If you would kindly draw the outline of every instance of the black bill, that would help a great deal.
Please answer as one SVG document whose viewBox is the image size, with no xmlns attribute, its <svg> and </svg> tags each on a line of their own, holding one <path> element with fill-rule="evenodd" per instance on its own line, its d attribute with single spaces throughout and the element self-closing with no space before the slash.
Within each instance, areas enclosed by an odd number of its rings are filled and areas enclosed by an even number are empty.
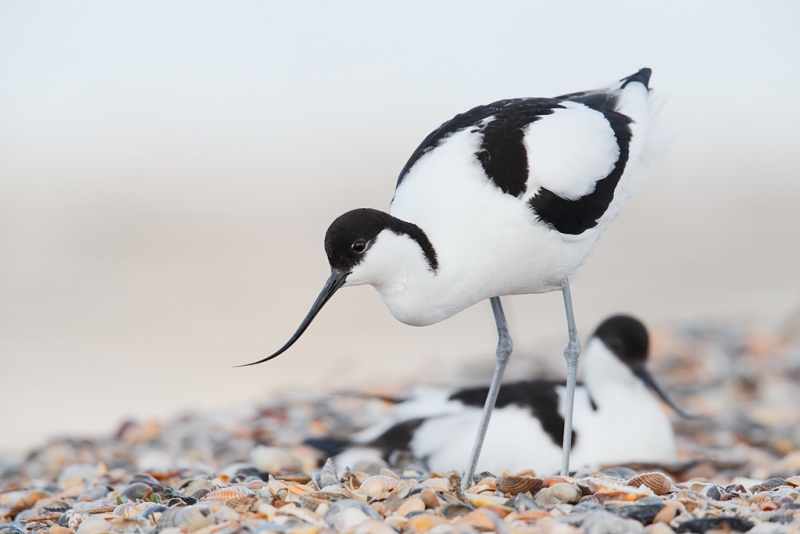
<svg viewBox="0 0 800 534">
<path fill-rule="evenodd" d="M 322 308 L 339 288 L 343 286 L 349 273 L 340 273 L 333 270 L 325 285 L 306 316 L 296 331 L 288 341 L 277 351 L 271 355 L 255 362 L 238 366 L 236 367 L 244 367 L 259 364 L 270 360 L 280 355 L 293 345 L 301 336 L 305 331 Z"/>
<path fill-rule="evenodd" d="M 656 382 L 652 376 L 644 365 L 640 365 L 632 368 L 634 374 L 640 378 L 651 391 L 652 391 L 666 404 L 680 416 L 687 419 L 703 419 L 707 418 L 706 416 L 691 414 L 684 411 L 676 406 Z"/>
</svg>

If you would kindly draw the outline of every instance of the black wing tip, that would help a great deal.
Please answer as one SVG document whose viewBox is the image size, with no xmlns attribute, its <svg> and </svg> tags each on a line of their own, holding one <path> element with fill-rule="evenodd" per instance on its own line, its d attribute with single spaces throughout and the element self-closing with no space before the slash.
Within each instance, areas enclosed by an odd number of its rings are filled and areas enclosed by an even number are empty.
<svg viewBox="0 0 800 534">
<path fill-rule="evenodd" d="M 314 448 L 324 453 L 330 457 L 336 456 L 346 450 L 352 443 L 348 440 L 344 440 L 333 438 L 309 438 L 303 441 L 303 444 Z"/>
<path fill-rule="evenodd" d="M 650 68 L 642 68 L 637 72 L 631 75 L 620 80 L 622 82 L 623 82 L 621 87 L 624 88 L 630 83 L 634 82 L 638 82 L 642 84 L 649 89 L 649 81 L 652 71 Z"/>
</svg>

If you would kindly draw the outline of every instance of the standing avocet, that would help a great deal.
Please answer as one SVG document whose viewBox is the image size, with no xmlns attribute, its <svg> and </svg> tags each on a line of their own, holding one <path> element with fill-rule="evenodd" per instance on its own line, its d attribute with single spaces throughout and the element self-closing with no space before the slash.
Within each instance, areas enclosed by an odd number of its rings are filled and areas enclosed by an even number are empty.
<svg viewBox="0 0 800 534">
<path fill-rule="evenodd" d="M 591 250 L 597 239 L 620 211 L 637 184 L 648 130 L 650 69 L 643 69 L 608 88 L 569 94 L 553 98 L 523 98 L 504 100 L 474 108 L 447 121 L 422 141 L 400 173 L 389 214 L 372 209 L 356 209 L 339 216 L 326 231 L 325 248 L 332 272 L 315 303 L 293 336 L 280 350 L 256 363 L 267 361 L 284 352 L 299 338 L 332 295 L 343 286 L 369 284 L 376 288 L 393 316 L 408 325 L 425 326 L 441 321 L 485 299 L 490 299 L 499 335 L 496 368 L 464 480 L 467 485 L 472 478 L 502 377 L 513 348 L 499 296 L 563 291 L 570 340 L 565 350 L 568 374 L 561 473 L 568 473 L 574 391 L 580 345 L 573 318 L 569 279 Z"/>
</svg>

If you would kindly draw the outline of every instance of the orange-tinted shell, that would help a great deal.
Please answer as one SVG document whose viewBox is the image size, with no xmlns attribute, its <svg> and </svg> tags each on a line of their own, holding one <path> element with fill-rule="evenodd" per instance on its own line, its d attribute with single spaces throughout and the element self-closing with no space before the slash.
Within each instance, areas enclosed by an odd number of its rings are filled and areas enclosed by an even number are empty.
<svg viewBox="0 0 800 534">
<path fill-rule="evenodd" d="M 497 490 L 514 495 L 519 493 L 523 493 L 528 491 L 535 492 L 543 486 L 544 481 L 540 478 L 513 476 L 506 477 L 501 477 L 496 480 L 496 484 Z"/>
<path fill-rule="evenodd" d="M 219 501 L 226 502 L 232 499 L 252 494 L 252 491 L 243 486 L 230 486 L 232 487 L 223 488 L 209 492 L 209 493 L 201 499 L 204 501 Z"/>
<path fill-rule="evenodd" d="M 628 482 L 629 486 L 639 487 L 640 485 L 644 485 L 649 488 L 657 495 L 663 495 L 671 491 L 673 483 L 671 479 L 663 473 L 655 472 L 649 472 L 637 475 L 631 478 Z"/>
</svg>

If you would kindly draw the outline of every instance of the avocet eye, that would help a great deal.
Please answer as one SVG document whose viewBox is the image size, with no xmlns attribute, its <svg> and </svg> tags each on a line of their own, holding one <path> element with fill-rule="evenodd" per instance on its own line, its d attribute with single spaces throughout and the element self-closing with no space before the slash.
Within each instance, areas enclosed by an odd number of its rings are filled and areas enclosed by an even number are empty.
<svg viewBox="0 0 800 534">
<path fill-rule="evenodd" d="M 359 240 L 354 243 L 353 243 L 351 248 L 357 253 L 361 253 L 365 251 L 366 247 L 366 242 L 362 240 Z"/>
</svg>

